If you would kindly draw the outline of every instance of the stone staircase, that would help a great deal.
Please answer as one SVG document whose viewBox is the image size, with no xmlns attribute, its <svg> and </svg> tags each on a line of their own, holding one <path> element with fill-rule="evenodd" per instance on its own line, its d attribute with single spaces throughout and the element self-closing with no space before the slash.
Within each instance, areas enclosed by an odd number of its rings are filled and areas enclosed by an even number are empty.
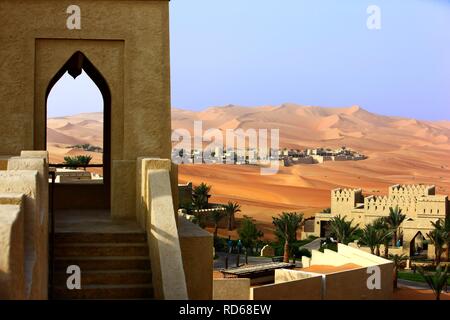
<svg viewBox="0 0 450 320">
<path fill-rule="evenodd" d="M 56 232 L 54 241 L 52 295 L 52 299 L 153 299 L 152 278 L 147 241 L 145 232 L 139 232 L 126 230 L 122 232 Z M 78 265 L 81 270 L 81 289 L 68 290 L 66 282 L 70 274 L 65 273 L 70 265 Z"/>
</svg>

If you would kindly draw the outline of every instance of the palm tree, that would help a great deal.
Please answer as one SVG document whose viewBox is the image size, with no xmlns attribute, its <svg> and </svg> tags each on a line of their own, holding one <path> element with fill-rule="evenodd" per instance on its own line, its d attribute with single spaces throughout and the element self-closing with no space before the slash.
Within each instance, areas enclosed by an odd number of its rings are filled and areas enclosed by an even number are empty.
<svg viewBox="0 0 450 320">
<path fill-rule="evenodd" d="M 390 227 L 386 220 L 388 220 L 384 217 L 381 217 L 375 220 L 374 220 L 373 224 L 375 228 L 378 232 L 380 236 L 380 240 L 381 240 L 385 248 L 384 253 L 384 257 L 387 258 L 389 257 L 389 243 L 392 242 L 393 236 L 393 232 Z M 378 245 L 377 250 L 379 256 L 380 246 L 380 245 Z"/>
<path fill-rule="evenodd" d="M 303 221 L 303 213 L 291 212 L 284 212 L 277 217 L 272 217 L 275 228 L 275 234 L 280 242 L 284 242 L 284 251 L 283 262 L 289 263 L 290 249 L 295 241 L 297 241 L 297 232 L 301 225 Z"/>
<path fill-rule="evenodd" d="M 352 237 L 359 228 L 359 224 L 353 225 L 353 218 L 350 222 L 346 220 L 346 216 L 342 217 L 338 215 L 330 220 L 330 226 L 331 232 L 336 238 L 339 243 L 348 244 L 351 240 Z"/>
<path fill-rule="evenodd" d="M 234 203 L 230 201 L 224 207 L 227 213 L 228 217 L 228 230 L 230 231 L 234 229 L 235 227 L 235 214 L 239 212 L 241 212 L 241 207 L 238 203 Z"/>
<path fill-rule="evenodd" d="M 376 254 L 377 256 L 381 256 L 380 249 L 381 245 L 384 244 L 386 245 L 386 242 L 389 241 L 391 234 L 391 230 L 387 229 L 384 222 L 382 218 L 376 220 L 372 223 L 367 225 L 362 231 L 362 236 L 361 234 L 360 240 L 363 244 L 368 245 L 370 249 L 372 254 Z M 386 249 L 385 252 L 386 255 Z"/>
<path fill-rule="evenodd" d="M 245 263 L 248 264 L 248 250 L 254 247 L 256 241 L 264 235 L 257 227 L 252 218 L 245 215 L 238 230 L 238 233 L 243 245 L 245 248 Z"/>
<path fill-rule="evenodd" d="M 393 263 L 393 285 L 394 289 L 397 289 L 398 287 L 398 272 L 404 261 L 405 261 L 409 258 L 406 255 L 402 254 L 400 255 L 396 254 L 394 255 L 390 254 L 389 257 L 390 261 L 391 259 Z"/>
<path fill-rule="evenodd" d="M 368 246 L 370 248 L 371 254 L 375 254 L 375 249 L 379 246 L 380 242 L 378 231 L 372 224 L 368 224 L 363 230 L 362 237 L 361 235 L 360 241 L 364 244 Z"/>
<path fill-rule="evenodd" d="M 442 254 L 444 250 L 444 246 L 449 243 L 450 233 L 446 229 L 445 223 L 441 218 L 435 222 L 431 222 L 434 228 L 431 232 L 427 233 L 427 235 L 434 246 L 435 250 L 435 262 L 436 266 L 439 266 L 441 259 Z"/>
<path fill-rule="evenodd" d="M 193 190 L 192 199 L 193 197 L 193 207 L 198 210 L 208 208 L 209 197 L 210 199 L 211 195 L 209 194 L 211 190 L 211 186 L 206 184 L 207 183 L 201 183 L 200 185 L 195 187 Z"/>
<path fill-rule="evenodd" d="M 400 209 L 398 205 L 394 208 L 390 207 L 389 210 L 389 214 L 386 218 L 386 221 L 390 227 L 393 231 L 393 242 L 395 247 L 397 246 L 398 234 L 398 230 L 405 219 L 407 215 L 401 214 L 402 210 Z"/>
<path fill-rule="evenodd" d="M 210 212 L 210 217 L 212 220 L 214 224 L 214 238 L 217 238 L 218 230 L 218 226 L 221 220 L 227 215 L 225 210 L 220 210 L 220 208 L 216 209 L 215 209 Z"/>
<path fill-rule="evenodd" d="M 422 267 L 419 268 L 419 272 L 436 295 L 436 300 L 440 300 L 440 296 L 444 288 L 447 287 L 448 283 L 449 276 L 448 271 L 448 266 L 445 267 L 444 271 L 442 271 L 442 269 L 440 265 L 438 265 L 434 274 L 427 274 Z"/>
</svg>

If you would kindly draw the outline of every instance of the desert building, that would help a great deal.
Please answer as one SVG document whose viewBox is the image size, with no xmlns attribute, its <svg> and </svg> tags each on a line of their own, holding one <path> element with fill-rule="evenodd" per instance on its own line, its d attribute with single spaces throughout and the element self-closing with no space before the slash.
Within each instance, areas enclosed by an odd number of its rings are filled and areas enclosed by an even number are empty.
<svg viewBox="0 0 450 320">
<path fill-rule="evenodd" d="M 327 237 L 329 221 L 337 215 L 346 216 L 349 220 L 353 219 L 354 223 L 358 223 L 361 228 L 378 218 L 388 216 L 391 208 L 399 207 L 406 216 L 406 218 L 401 227 L 401 232 L 403 240 L 402 248 L 404 253 L 411 256 L 415 254 L 418 248 L 427 252 L 430 258 L 434 256 L 434 248 L 429 244 L 424 244 L 428 234 L 433 228 L 432 223 L 449 215 L 449 201 L 447 195 L 436 195 L 436 187 L 432 185 L 397 185 L 389 186 L 388 195 L 384 196 L 364 195 L 361 189 L 336 189 L 331 191 L 331 213 L 319 213 L 315 215 L 314 235 L 322 237 Z"/>
<path fill-rule="evenodd" d="M 76 5 L 54 0 L 0 0 L 0 7 L 0 51 L 1 71 L 0 106 L 3 114 L 0 120 L 0 253 L 0 299 L 130 298 L 187 299 L 210 299 L 212 292 L 212 237 L 176 214 L 177 203 L 177 168 L 171 162 L 170 64 L 169 57 L 169 2 L 165 0 L 125 1 L 78 1 Z M 101 92 L 103 99 L 103 180 L 99 183 L 68 180 L 53 184 L 48 173 L 55 171 L 46 151 L 47 98 L 52 87 L 66 73 L 75 78 L 86 72 Z M 82 282 L 70 290 L 67 286 L 68 271 Z"/>
</svg>

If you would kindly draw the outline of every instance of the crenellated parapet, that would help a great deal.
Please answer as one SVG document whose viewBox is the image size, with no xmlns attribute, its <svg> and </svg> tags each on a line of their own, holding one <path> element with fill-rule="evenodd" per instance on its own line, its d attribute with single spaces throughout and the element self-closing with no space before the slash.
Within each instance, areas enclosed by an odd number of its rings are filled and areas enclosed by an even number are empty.
<svg viewBox="0 0 450 320">
<path fill-rule="evenodd" d="M 401 196 L 403 197 L 379 196 L 370 196 L 365 198 L 364 203 L 364 208 L 367 214 L 373 214 L 388 215 L 391 208 L 399 207 L 404 214 L 415 215 L 417 201 L 417 197 Z"/>
<path fill-rule="evenodd" d="M 349 198 L 357 198 L 362 197 L 362 189 L 353 189 L 343 188 L 339 188 L 331 191 L 331 197 L 337 199 L 341 200 L 343 199 L 345 200 Z"/>
<path fill-rule="evenodd" d="M 423 217 L 438 218 L 445 218 L 448 211 L 448 196 L 442 195 L 433 195 L 429 196 L 418 198 L 417 203 L 417 214 Z"/>
<path fill-rule="evenodd" d="M 409 255 L 413 255 L 424 250 L 423 244 L 424 239 L 428 239 L 428 233 L 433 229 L 432 222 L 442 219 L 446 217 L 450 217 L 450 204 L 448 195 L 436 195 L 436 187 L 433 185 L 400 185 L 398 184 L 390 187 L 387 195 L 370 195 L 364 196 L 361 189 L 335 189 L 331 191 L 331 214 L 321 213 L 316 214 L 314 231 L 316 236 L 325 237 L 329 235 L 329 226 L 330 220 L 337 215 L 345 216 L 356 224 L 363 228 L 377 219 L 388 216 L 391 209 L 398 207 L 406 217 L 400 227 L 401 231 L 401 236 L 402 248 L 394 248 L 390 249 Z M 433 259 L 434 251 L 434 247 L 428 247 L 427 256 Z"/>
<path fill-rule="evenodd" d="M 335 189 L 331 191 L 331 212 L 335 214 L 346 214 L 354 208 L 356 207 L 357 203 L 360 203 L 364 201 L 364 198 L 362 194 L 362 189 L 346 189 L 338 188 L 340 189 Z"/>
<path fill-rule="evenodd" d="M 393 186 L 389 187 L 389 196 L 392 197 L 417 196 L 416 197 L 432 195 L 435 195 L 435 189 L 436 189 L 434 185 L 421 185 L 423 184 L 415 185 L 402 185 L 398 184 Z"/>
</svg>

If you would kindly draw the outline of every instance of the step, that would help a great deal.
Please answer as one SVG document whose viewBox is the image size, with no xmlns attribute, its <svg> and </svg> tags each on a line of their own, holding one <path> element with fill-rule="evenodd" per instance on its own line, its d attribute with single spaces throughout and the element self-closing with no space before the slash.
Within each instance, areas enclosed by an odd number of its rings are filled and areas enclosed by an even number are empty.
<svg viewBox="0 0 450 320">
<path fill-rule="evenodd" d="M 81 286 L 90 285 L 121 285 L 148 284 L 152 284 L 152 276 L 150 271 L 140 270 L 108 270 L 84 271 L 81 269 Z M 67 279 L 70 275 L 64 272 L 56 272 L 54 275 L 53 285 L 64 287 L 66 284 Z"/>
<path fill-rule="evenodd" d="M 54 249 L 54 258 L 65 257 L 88 256 L 149 256 L 149 251 L 147 243 L 61 243 L 63 244 L 56 243 Z"/>
<path fill-rule="evenodd" d="M 147 238 L 146 233 L 142 232 L 128 233 L 95 233 L 73 232 L 68 233 L 55 233 L 55 244 L 68 243 L 133 243 L 146 242 Z"/>
<path fill-rule="evenodd" d="M 66 271 L 68 266 L 73 265 L 77 265 L 83 270 L 127 270 L 131 269 L 138 270 L 144 270 L 151 271 L 151 265 L 148 256 L 107 256 L 105 257 L 62 257 L 54 259 L 54 268 L 55 272 L 60 271 Z"/>
<path fill-rule="evenodd" d="M 65 287 L 61 287 L 57 286 L 53 288 L 53 294 L 52 298 L 57 300 L 78 299 L 140 299 L 153 298 L 153 289 L 152 285 L 146 284 L 142 284 L 138 285 L 88 285 L 82 286 L 80 290 L 70 290 Z"/>
</svg>

